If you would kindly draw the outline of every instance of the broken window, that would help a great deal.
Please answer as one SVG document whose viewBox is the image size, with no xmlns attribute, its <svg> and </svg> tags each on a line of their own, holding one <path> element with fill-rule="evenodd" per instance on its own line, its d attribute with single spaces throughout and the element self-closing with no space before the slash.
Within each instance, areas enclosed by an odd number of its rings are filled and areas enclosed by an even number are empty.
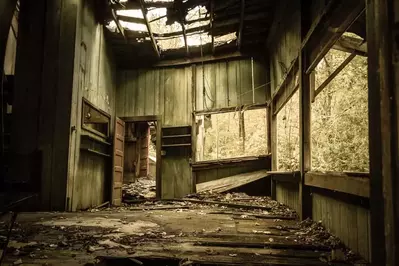
<svg viewBox="0 0 399 266">
<path fill-rule="evenodd" d="M 198 127 L 197 142 L 197 148 L 196 157 L 197 161 L 222 159 L 249 156 L 256 156 L 268 154 L 267 147 L 267 136 L 266 109 L 259 109 L 221 113 L 216 114 L 202 115 L 196 117 Z"/>
<path fill-rule="evenodd" d="M 317 94 L 312 105 L 312 122 L 311 126 L 312 152 L 312 170 L 321 171 L 336 171 L 341 172 L 346 171 L 367 172 L 369 168 L 368 123 L 368 102 L 367 57 L 355 56 L 348 53 L 331 49 L 315 69 L 315 87 Z M 322 85 L 334 72 L 345 60 L 347 65 L 326 85 Z M 325 87 L 320 91 L 323 86 Z"/>
<path fill-rule="evenodd" d="M 278 113 L 277 116 L 277 166 L 278 170 L 289 171 L 294 171 L 299 170 L 299 91 L 297 90 L 290 99 Z"/>
</svg>

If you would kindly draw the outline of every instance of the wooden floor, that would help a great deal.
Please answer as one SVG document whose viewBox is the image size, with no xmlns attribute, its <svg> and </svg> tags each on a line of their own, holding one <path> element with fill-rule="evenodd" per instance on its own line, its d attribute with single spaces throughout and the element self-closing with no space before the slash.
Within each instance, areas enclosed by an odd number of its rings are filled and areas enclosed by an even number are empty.
<svg viewBox="0 0 399 266">
<path fill-rule="evenodd" d="M 331 251 L 329 247 L 318 243 L 308 243 L 303 241 L 304 230 L 292 216 L 274 215 L 273 211 L 259 210 L 252 211 L 213 205 L 203 205 L 184 202 L 175 203 L 151 204 L 91 212 L 69 213 L 23 213 L 18 216 L 18 223 L 13 231 L 5 261 L 10 264 L 22 262 L 26 265 L 82 265 L 99 262 L 106 257 L 108 262 L 128 258 L 132 266 L 151 260 L 158 259 L 169 260 L 168 265 L 346 265 L 346 263 L 331 263 Z M 5 217 L 0 224 L 2 237 L 6 235 L 6 225 L 10 217 Z M 167 265 L 159 260 L 156 264 L 145 263 L 141 265 Z M 107 263 L 103 265 L 117 265 Z"/>
</svg>

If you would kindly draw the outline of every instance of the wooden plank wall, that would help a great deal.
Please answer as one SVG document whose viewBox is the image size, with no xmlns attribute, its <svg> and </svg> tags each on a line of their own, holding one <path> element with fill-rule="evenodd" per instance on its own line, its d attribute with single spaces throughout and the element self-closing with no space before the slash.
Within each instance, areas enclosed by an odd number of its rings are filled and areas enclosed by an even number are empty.
<svg viewBox="0 0 399 266">
<path fill-rule="evenodd" d="M 280 86 L 288 69 L 293 62 L 298 57 L 301 45 L 301 17 L 300 8 L 301 0 L 294 0 L 292 1 L 283 1 L 279 9 L 283 14 L 276 16 L 278 23 L 275 23 L 277 27 L 275 30 L 276 34 L 272 39 L 270 47 L 270 67 L 271 89 L 271 94 L 275 93 L 276 89 Z"/>
<path fill-rule="evenodd" d="M 164 126 L 169 126 L 190 125 L 192 120 L 191 115 L 192 108 L 191 79 L 192 72 L 191 67 L 180 67 L 178 68 L 143 69 L 137 70 L 124 70 L 118 72 L 118 83 L 116 97 L 116 112 L 117 116 L 122 117 L 152 115 L 162 115 Z"/>
<path fill-rule="evenodd" d="M 243 60 L 238 60 L 218 62 L 211 64 L 197 65 L 195 78 L 196 82 L 195 86 L 196 98 L 196 111 L 226 107 L 254 104 L 265 103 L 270 99 L 269 86 L 265 68 L 258 60 L 245 59 Z M 254 90 L 252 90 L 252 62 L 253 64 L 253 72 Z M 255 95 L 255 103 L 253 100 L 253 92 Z"/>
<path fill-rule="evenodd" d="M 4 74 L 7 75 L 14 75 L 15 71 L 16 56 L 17 44 L 17 39 L 15 35 L 14 36 L 13 28 L 14 30 L 16 35 L 18 36 L 18 21 L 15 15 L 14 15 L 12 19 L 12 25 L 13 29 L 11 28 L 10 28 L 7 41 L 4 60 Z"/>
<path fill-rule="evenodd" d="M 286 205 L 290 207 L 299 213 L 300 209 L 299 200 L 299 185 L 294 183 L 289 183 L 277 182 L 276 185 L 276 199 L 277 201 Z"/>
<path fill-rule="evenodd" d="M 312 202 L 313 206 L 312 211 L 313 220 L 322 222 L 331 232 L 342 240 L 346 245 L 366 259 L 370 261 L 370 252 L 369 248 L 370 240 L 370 211 L 363 207 L 347 203 L 346 202 L 313 192 L 312 195 Z"/>
<path fill-rule="evenodd" d="M 120 70 L 117 75 L 116 110 L 116 116 L 123 117 L 153 115 L 162 115 L 163 127 L 192 125 L 192 114 L 193 110 L 200 111 L 213 107 L 227 107 L 253 103 L 252 87 L 252 67 L 250 59 L 204 64 L 204 73 L 202 69 L 202 64 L 176 67 L 132 70 Z M 165 156 L 162 162 L 162 194 L 163 198 L 179 197 L 190 192 L 192 187 L 191 169 L 188 158 L 169 157 Z M 268 99 L 266 91 L 268 90 L 266 69 L 258 62 L 254 61 L 254 88 L 260 87 L 255 92 L 255 103 L 263 103 Z M 209 98 L 205 96 L 206 105 L 204 101 L 203 79 L 205 82 Z M 182 179 L 182 172 L 188 177 Z M 193 107 L 193 97 L 197 98 Z M 196 83 L 192 84 L 194 79 Z"/>
<path fill-rule="evenodd" d="M 111 136 L 113 135 L 113 131 L 115 115 L 115 101 L 116 85 L 115 66 L 113 61 L 112 52 L 106 43 L 104 36 L 104 29 L 102 25 L 95 20 L 94 9 L 94 0 L 86 0 L 81 2 L 79 9 L 79 20 L 78 25 L 79 33 L 77 37 L 76 58 L 79 58 L 75 71 L 75 78 L 77 81 L 77 90 L 75 94 L 74 105 L 78 110 L 74 114 L 77 132 L 76 137 L 72 139 L 74 155 L 71 159 L 71 163 L 75 173 L 69 182 L 70 210 L 75 210 L 84 209 L 99 205 L 108 199 L 111 176 L 110 166 L 112 162 L 110 158 L 80 150 L 81 118 L 82 102 L 82 97 L 86 98 L 98 108 L 106 112 L 111 115 Z M 85 68 L 84 74 L 81 70 L 81 66 Z M 109 143 L 113 138 L 109 138 Z"/>
</svg>

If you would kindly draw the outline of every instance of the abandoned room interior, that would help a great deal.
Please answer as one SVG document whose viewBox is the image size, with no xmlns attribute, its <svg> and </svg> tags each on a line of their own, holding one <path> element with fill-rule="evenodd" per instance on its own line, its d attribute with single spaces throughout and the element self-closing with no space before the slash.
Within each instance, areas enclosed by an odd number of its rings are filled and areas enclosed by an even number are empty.
<svg viewBox="0 0 399 266">
<path fill-rule="evenodd" d="M 1 135 L 0 222 L 0 265 L 379 265 L 399 266 L 399 233 L 396 229 L 399 219 L 399 1 L 389 0 L 8 0 L 0 0 Z"/>
</svg>

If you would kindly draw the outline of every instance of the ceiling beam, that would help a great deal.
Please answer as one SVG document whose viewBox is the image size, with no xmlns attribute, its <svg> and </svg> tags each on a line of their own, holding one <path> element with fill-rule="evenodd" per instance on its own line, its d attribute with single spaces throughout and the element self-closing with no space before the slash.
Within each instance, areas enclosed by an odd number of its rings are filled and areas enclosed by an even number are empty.
<svg viewBox="0 0 399 266">
<path fill-rule="evenodd" d="M 237 42 L 237 46 L 239 52 L 241 50 L 242 40 L 243 28 L 244 24 L 245 8 L 245 0 L 241 0 L 241 8 L 240 21 L 238 35 Z"/>
<path fill-rule="evenodd" d="M 124 38 L 126 41 L 126 37 L 124 29 L 120 23 L 118 19 L 118 17 L 115 10 L 110 5 L 113 20 L 115 23 L 119 32 Z"/>
<path fill-rule="evenodd" d="M 153 48 L 158 58 L 160 58 L 160 53 L 158 49 L 158 47 L 153 35 L 150 24 L 148 21 L 147 16 L 147 10 L 145 6 L 144 0 L 139 0 L 140 2 L 140 7 L 142 11 L 144 18 L 145 23 L 151 40 Z"/>
<path fill-rule="evenodd" d="M 117 15 L 118 20 L 126 21 L 127 22 L 141 24 L 145 24 L 145 20 L 141 18 L 132 17 L 128 16 L 121 15 Z"/>
<path fill-rule="evenodd" d="M 212 50 L 212 54 L 216 53 L 215 52 L 214 37 L 213 27 L 214 23 L 214 11 L 215 7 L 214 0 L 210 0 L 210 19 L 211 35 L 211 40 Z"/>
</svg>

